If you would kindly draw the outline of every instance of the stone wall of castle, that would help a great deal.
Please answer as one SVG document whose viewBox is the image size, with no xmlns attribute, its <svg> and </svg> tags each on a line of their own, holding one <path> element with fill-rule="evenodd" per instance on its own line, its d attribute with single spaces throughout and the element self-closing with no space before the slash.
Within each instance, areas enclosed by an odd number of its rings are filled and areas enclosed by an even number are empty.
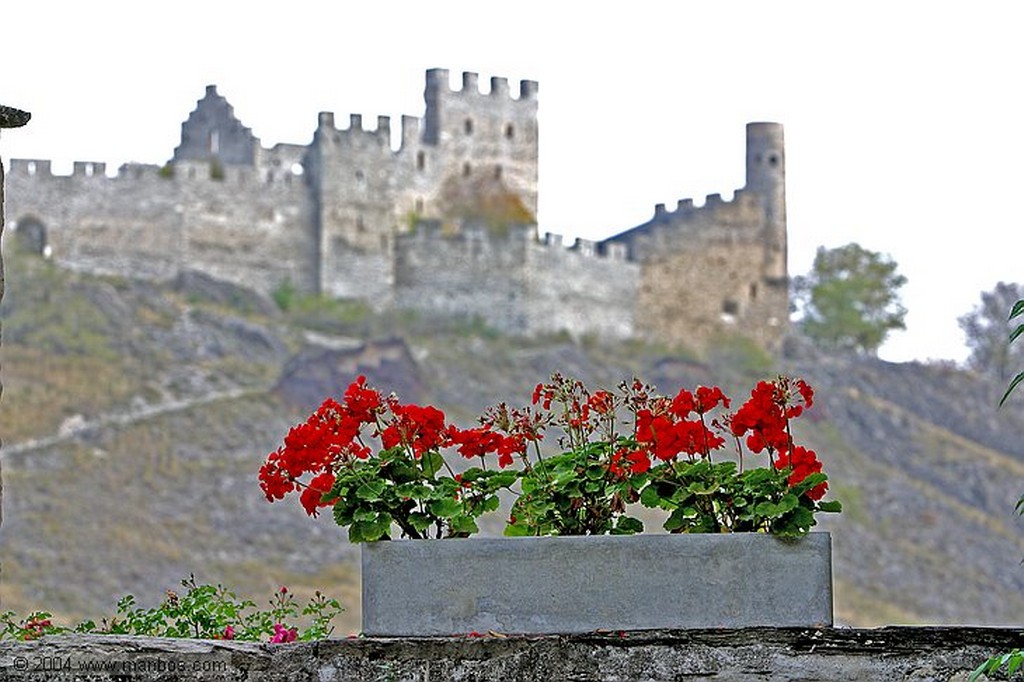
<svg viewBox="0 0 1024 682">
<path fill-rule="evenodd" d="M 13 159 L 7 181 L 11 203 L 8 211 L 19 233 L 36 232 L 34 239 L 59 264 L 82 271 L 156 279 L 171 279 L 180 271 L 191 269 L 258 290 L 271 291 L 286 280 L 307 290 L 314 290 L 310 265 L 316 254 L 311 232 L 312 208 L 302 179 L 285 176 L 269 183 L 250 169 L 240 166 L 225 166 L 222 179 L 211 178 L 211 165 L 201 162 L 177 164 L 170 178 L 155 165 L 124 165 L 115 177 L 107 177 L 102 163 L 76 162 L 72 176 L 52 175 L 49 161 Z"/>
<path fill-rule="evenodd" d="M 536 222 L 538 164 L 537 83 L 522 80 L 515 96 L 504 78 L 491 78 L 488 93 L 480 92 L 477 73 L 464 73 L 460 90 L 450 87 L 448 70 L 434 69 L 426 73 L 424 117 L 402 116 L 400 146 L 393 150 L 389 117 L 379 117 L 372 128 L 356 113 L 340 129 L 332 112 L 321 112 L 310 145 L 279 144 L 268 149 L 237 119 L 231 106 L 211 85 L 182 126 L 182 141 L 166 166 L 127 164 L 109 178 L 102 163 L 76 162 L 71 176 L 54 176 L 47 160 L 12 160 L 8 180 L 8 216 L 19 235 L 66 267 L 95 272 L 167 280 L 188 268 L 269 293 L 287 281 L 300 290 L 366 301 L 374 308 L 402 307 L 477 317 L 508 333 L 536 334 L 562 331 L 620 338 L 636 336 L 699 348 L 721 333 L 741 332 L 771 349 L 781 340 L 788 315 L 783 127 L 770 122 L 747 125 L 747 183 L 729 202 L 714 194 L 700 207 L 685 199 L 670 211 L 659 205 L 652 220 L 598 243 L 581 241 L 569 248 L 521 223 Z"/>
<path fill-rule="evenodd" d="M 458 315 L 483 319 L 491 326 L 511 334 L 532 335 L 567 332 L 576 337 L 592 334 L 625 339 L 634 333 L 634 299 L 639 279 L 639 264 L 625 261 L 625 249 L 613 250 L 612 254 L 599 254 L 594 242 L 578 242 L 569 249 L 553 234 L 539 242 L 533 226 L 514 226 L 500 233 L 483 226 L 468 226 L 454 234 L 445 234 L 439 224 L 421 224 L 412 234 L 398 237 L 395 252 L 396 305 L 449 316 Z"/>
</svg>

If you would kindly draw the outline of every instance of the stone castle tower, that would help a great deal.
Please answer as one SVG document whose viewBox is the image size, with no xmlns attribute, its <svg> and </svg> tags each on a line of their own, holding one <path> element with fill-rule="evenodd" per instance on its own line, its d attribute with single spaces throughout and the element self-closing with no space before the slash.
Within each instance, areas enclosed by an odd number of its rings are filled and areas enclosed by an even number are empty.
<svg viewBox="0 0 1024 682">
<path fill-rule="evenodd" d="M 451 89 L 447 69 L 426 71 L 424 117 L 402 116 L 400 145 L 392 149 L 390 117 L 378 117 L 374 129 L 365 129 L 361 115 L 351 114 L 347 128 L 337 128 L 333 112 L 320 112 L 311 144 L 264 146 L 212 84 L 182 125 L 181 142 L 166 165 L 125 164 L 110 178 L 101 163 L 76 162 L 72 176 L 53 176 L 49 161 L 13 159 L 8 179 L 8 215 L 21 239 L 70 268 L 167 280 L 188 269 L 268 292 L 286 283 L 306 291 L 364 300 L 377 308 L 408 307 L 437 314 L 475 316 L 510 334 L 570 333 L 622 337 L 639 336 L 700 347 L 722 333 L 742 333 L 773 349 L 780 341 L 788 315 L 784 149 L 781 124 L 752 122 L 747 128 L 746 184 L 730 202 L 711 194 L 701 207 L 682 199 L 673 211 L 657 205 L 652 220 L 599 242 L 580 240 L 567 247 L 557 235 L 537 233 L 538 164 L 537 83 L 522 80 L 514 97 L 505 78 L 491 78 L 488 93 L 480 92 L 477 73 L 462 73 L 462 89 Z"/>
</svg>

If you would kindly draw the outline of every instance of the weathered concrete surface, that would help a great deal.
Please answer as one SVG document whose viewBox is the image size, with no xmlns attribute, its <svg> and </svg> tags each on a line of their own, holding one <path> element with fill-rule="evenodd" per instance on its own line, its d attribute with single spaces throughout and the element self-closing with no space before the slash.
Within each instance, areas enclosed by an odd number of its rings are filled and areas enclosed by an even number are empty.
<svg viewBox="0 0 1024 682">
<path fill-rule="evenodd" d="M 354 639 L 280 645 L 192 640 L 153 639 L 90 635 L 49 637 L 32 642 L 0 644 L 0 679 L 15 681 L 89 682 L 194 680 L 305 681 L 391 680 L 397 682 L 512 680 L 519 682 L 574 680 L 619 682 L 677 680 L 712 680 L 716 682 L 763 681 L 907 680 L 964 681 L 971 670 L 993 653 L 1024 646 L 1024 636 L 1017 630 L 992 628 L 892 627 L 867 630 L 820 628 L 660 631 L 507 638 L 488 636 L 478 638 Z"/>
<path fill-rule="evenodd" d="M 817 531 L 799 539 L 783 540 L 766 534 L 644 534 L 624 536 L 473 538 L 451 542 L 408 540 L 362 544 L 363 633 L 372 636 L 454 635 L 492 630 L 520 634 L 580 633 L 598 630 L 646 630 L 668 628 L 735 628 L 761 626 L 831 626 L 833 617 L 830 534 Z"/>
</svg>

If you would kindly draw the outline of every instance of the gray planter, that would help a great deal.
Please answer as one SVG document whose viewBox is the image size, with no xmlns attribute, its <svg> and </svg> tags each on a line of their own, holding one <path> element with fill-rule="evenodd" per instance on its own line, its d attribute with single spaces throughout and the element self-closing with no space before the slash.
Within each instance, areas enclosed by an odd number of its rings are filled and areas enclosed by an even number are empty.
<svg viewBox="0 0 1024 682">
<path fill-rule="evenodd" d="M 386 541 L 362 544 L 362 631 L 369 636 L 436 636 L 494 632 L 532 634 L 683 628 L 736 628 L 758 626 L 830 626 L 833 622 L 830 534 L 818 531 L 798 540 L 784 540 L 762 534 L 595 536 Z"/>
</svg>

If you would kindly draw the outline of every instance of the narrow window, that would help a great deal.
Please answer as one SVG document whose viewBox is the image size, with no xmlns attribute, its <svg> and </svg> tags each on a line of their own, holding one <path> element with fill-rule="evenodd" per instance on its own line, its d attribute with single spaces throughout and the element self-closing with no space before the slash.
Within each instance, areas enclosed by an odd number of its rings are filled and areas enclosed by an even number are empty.
<svg viewBox="0 0 1024 682">
<path fill-rule="evenodd" d="M 473 123 L 472 119 L 468 118 L 464 122 L 464 130 L 467 135 L 471 135 L 473 132 Z"/>
<path fill-rule="evenodd" d="M 494 173 L 494 177 L 499 180 L 502 178 L 503 170 L 502 166 L 500 164 L 495 166 Z"/>
<path fill-rule="evenodd" d="M 209 152 L 215 155 L 219 153 L 219 131 L 215 130 L 211 130 L 209 134 Z"/>
<path fill-rule="evenodd" d="M 416 159 L 416 165 L 418 170 L 423 170 L 425 167 L 425 153 L 422 151 L 418 151 Z"/>
<path fill-rule="evenodd" d="M 749 289 L 749 296 L 751 300 L 756 300 L 758 291 L 758 287 L 756 282 L 750 284 Z"/>
<path fill-rule="evenodd" d="M 35 161 L 29 161 L 27 165 L 27 171 L 29 175 L 35 175 L 37 171 L 37 167 Z"/>
<path fill-rule="evenodd" d="M 464 178 L 469 176 L 471 172 L 471 167 L 470 165 L 467 161 L 463 166 L 463 174 Z"/>
<path fill-rule="evenodd" d="M 722 312 L 727 315 L 736 315 L 739 311 L 739 307 L 736 301 L 732 300 L 724 300 L 722 307 Z"/>
<path fill-rule="evenodd" d="M 510 140 L 514 138 L 514 125 L 510 123 L 505 126 L 505 137 Z"/>
<path fill-rule="evenodd" d="M 363 181 L 365 178 L 364 172 L 361 170 L 357 170 L 355 173 L 355 178 L 359 181 Z"/>
</svg>

